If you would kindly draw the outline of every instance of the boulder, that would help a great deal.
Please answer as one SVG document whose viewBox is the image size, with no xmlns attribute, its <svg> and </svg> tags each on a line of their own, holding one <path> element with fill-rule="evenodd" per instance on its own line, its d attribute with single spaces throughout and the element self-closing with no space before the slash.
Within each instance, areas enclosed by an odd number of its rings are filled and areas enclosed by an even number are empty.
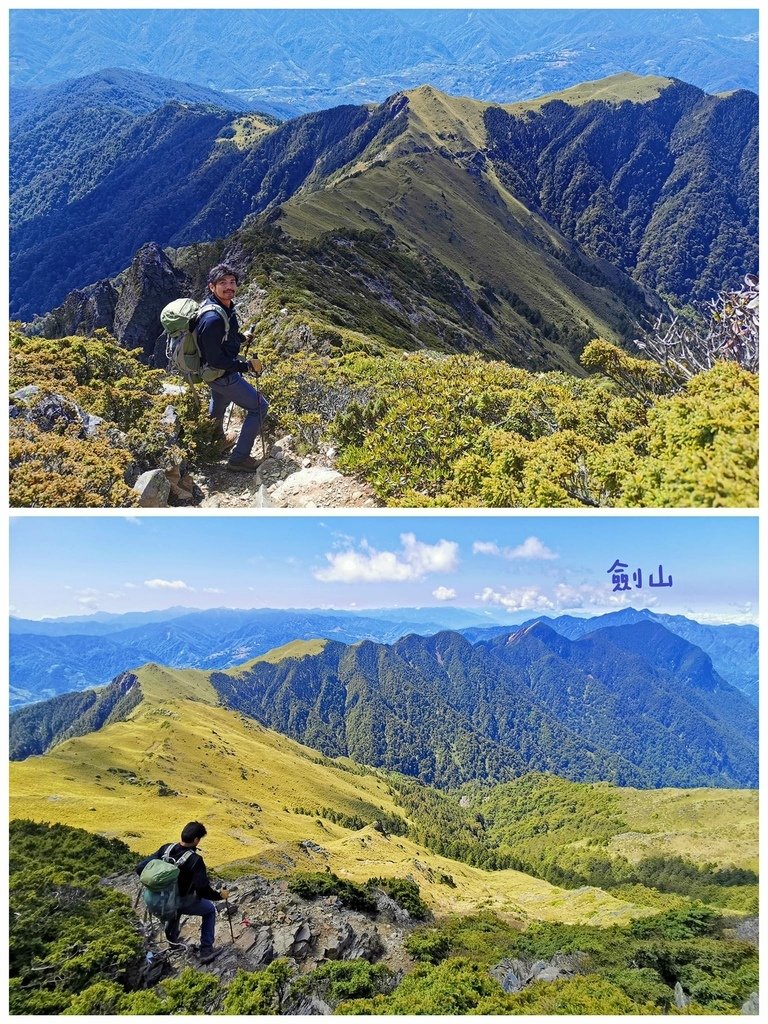
<svg viewBox="0 0 768 1024">
<path fill-rule="evenodd" d="M 171 486 L 163 469 L 155 469 L 143 473 L 134 484 L 133 489 L 139 496 L 139 506 L 144 508 L 157 507 L 167 507 L 171 490 Z"/>
<path fill-rule="evenodd" d="M 77 425 L 79 438 L 92 438 L 103 424 L 103 419 L 87 412 L 69 398 L 56 393 L 44 392 L 36 385 L 29 385 L 18 390 L 11 395 L 10 418 L 21 417 L 37 425 L 39 429 L 45 432 Z"/>
<path fill-rule="evenodd" d="M 691 1002 L 691 998 L 685 994 L 685 993 L 680 982 L 676 982 L 674 989 L 674 998 L 676 1009 L 683 1009 Z"/>
<path fill-rule="evenodd" d="M 410 914 L 393 899 L 385 893 L 378 893 L 376 900 L 377 909 L 384 919 L 400 924 L 408 924 L 411 920 Z"/>
<path fill-rule="evenodd" d="M 741 1008 L 741 1015 L 753 1015 L 757 1016 L 759 1013 L 759 994 L 756 992 L 752 992 Z"/>
</svg>

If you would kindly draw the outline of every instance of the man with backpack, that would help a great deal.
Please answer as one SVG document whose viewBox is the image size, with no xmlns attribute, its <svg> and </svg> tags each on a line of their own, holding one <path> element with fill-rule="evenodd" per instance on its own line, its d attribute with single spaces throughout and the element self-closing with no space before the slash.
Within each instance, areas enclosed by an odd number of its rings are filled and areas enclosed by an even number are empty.
<svg viewBox="0 0 768 1024">
<path fill-rule="evenodd" d="M 239 436 L 230 454 L 227 465 L 230 470 L 241 472 L 255 472 L 261 463 L 250 455 L 252 446 L 261 429 L 268 407 L 266 400 L 241 374 L 248 372 L 261 373 L 262 365 L 258 358 L 244 360 L 239 358 L 241 344 L 251 341 L 251 334 L 240 334 L 234 300 L 239 280 L 237 272 L 227 264 L 218 264 L 211 269 L 208 276 L 208 295 L 199 310 L 195 329 L 204 371 L 203 375 L 211 390 L 210 415 L 219 425 L 222 444 L 226 444 L 223 422 L 227 406 L 232 403 L 245 410 L 246 414 Z"/>
<path fill-rule="evenodd" d="M 201 822 L 193 821 L 185 825 L 181 833 L 181 842 L 164 845 L 155 853 L 141 861 L 135 870 L 145 884 L 146 868 L 154 861 L 160 861 L 168 865 L 176 865 L 178 873 L 172 884 L 176 887 L 169 905 L 170 917 L 164 911 L 159 912 L 165 924 L 165 934 L 170 945 L 179 947 L 179 924 L 181 915 L 202 917 L 199 957 L 202 964 L 211 963 L 222 950 L 214 948 L 216 910 L 212 901 L 228 900 L 228 890 L 217 891 L 211 887 L 203 859 L 197 851 L 201 840 L 208 832 Z M 159 902 L 163 902 L 164 893 L 159 891 Z M 151 910 L 153 905 L 147 900 Z"/>
</svg>

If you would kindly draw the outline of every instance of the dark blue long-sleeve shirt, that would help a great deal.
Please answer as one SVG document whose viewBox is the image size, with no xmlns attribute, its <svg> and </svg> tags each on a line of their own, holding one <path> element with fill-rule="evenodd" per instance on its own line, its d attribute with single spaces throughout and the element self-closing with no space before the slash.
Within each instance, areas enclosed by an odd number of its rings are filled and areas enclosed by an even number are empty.
<svg viewBox="0 0 768 1024">
<path fill-rule="evenodd" d="M 197 321 L 196 332 L 203 362 L 209 367 L 229 372 L 247 372 L 250 368 L 249 362 L 238 358 L 241 346 L 246 340 L 240 331 L 234 303 L 228 310 L 213 294 L 209 294 L 206 301 L 219 306 L 229 316 L 229 331 L 225 342 L 225 321 L 219 313 L 213 310 L 204 311 Z"/>
</svg>

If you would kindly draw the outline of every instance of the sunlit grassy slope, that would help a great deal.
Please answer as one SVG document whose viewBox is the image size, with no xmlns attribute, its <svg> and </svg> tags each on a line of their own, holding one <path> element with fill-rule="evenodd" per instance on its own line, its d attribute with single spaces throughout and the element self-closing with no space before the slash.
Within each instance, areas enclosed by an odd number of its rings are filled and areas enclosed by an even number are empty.
<svg viewBox="0 0 768 1024">
<path fill-rule="evenodd" d="M 674 855 L 758 871 L 758 827 L 759 795 L 757 790 L 702 789 L 689 790 L 667 789 L 647 791 L 624 789 L 617 791 L 620 811 L 628 825 L 628 831 L 609 840 L 607 851 L 622 854 L 634 863 L 646 856 Z"/>
<path fill-rule="evenodd" d="M 512 113 L 528 110 L 536 110 L 554 100 L 559 100 L 574 106 L 580 106 L 593 101 L 600 101 L 616 104 L 627 101 L 635 103 L 644 103 L 658 98 L 662 91 L 673 83 L 673 79 L 657 76 L 640 76 L 626 72 L 594 81 L 582 83 L 561 91 L 513 104 L 505 105 L 504 109 Z"/>
<path fill-rule="evenodd" d="M 125 840 L 137 851 L 149 852 L 175 836 L 186 821 L 200 818 L 210 830 L 203 847 L 208 865 L 230 875 L 249 870 L 285 873 L 294 868 L 323 869 L 326 865 L 339 874 L 360 881 L 372 876 L 414 876 L 435 911 L 491 908 L 505 914 L 564 921 L 615 922 L 646 912 L 591 888 L 568 892 L 515 871 L 486 872 L 434 855 L 403 837 L 382 835 L 371 827 L 355 831 L 291 810 L 327 807 L 371 821 L 385 813 L 400 813 L 383 780 L 373 774 L 357 774 L 342 762 L 335 765 L 312 751 L 217 705 L 217 697 L 203 672 L 147 666 L 137 671 L 144 698 L 125 722 L 112 724 L 93 734 L 65 742 L 46 755 L 10 765 L 11 816 L 64 823 Z M 307 838 L 322 847 L 329 856 L 302 849 L 298 844 Z M 452 876 L 456 888 L 448 886 L 445 875 Z"/>
<path fill-rule="evenodd" d="M 433 255 L 466 281 L 488 282 L 496 289 L 509 289 L 553 324 L 616 340 L 624 306 L 611 289 L 584 279 L 590 275 L 575 270 L 574 246 L 535 212 L 523 205 L 501 182 L 490 161 L 483 160 L 479 151 L 488 146 L 483 114 L 490 105 L 475 100 L 448 96 L 427 85 L 408 92 L 407 127 L 398 137 L 383 143 L 376 138 L 358 160 L 342 169 L 319 191 L 301 192 L 285 203 L 279 225 L 293 236 L 309 239 L 338 228 L 369 229 L 394 228 L 400 238 Z M 509 112 L 519 114 L 557 98 L 576 106 L 594 98 L 616 102 L 630 98 L 638 102 L 654 98 L 670 80 L 620 75 L 529 102 L 502 107 Z M 497 315 L 512 332 L 530 333 L 530 325 L 512 308 L 497 309 Z M 572 355 L 562 346 L 552 345 L 561 368 L 579 372 Z"/>
</svg>

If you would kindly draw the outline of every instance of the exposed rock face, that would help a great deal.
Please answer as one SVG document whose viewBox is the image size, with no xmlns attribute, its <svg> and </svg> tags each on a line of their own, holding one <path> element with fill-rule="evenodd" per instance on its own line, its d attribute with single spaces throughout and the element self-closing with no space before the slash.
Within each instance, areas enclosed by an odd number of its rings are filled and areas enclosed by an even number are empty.
<svg viewBox="0 0 768 1024">
<path fill-rule="evenodd" d="M 150 241 L 137 252 L 131 265 L 124 278 L 115 310 L 113 332 L 120 344 L 127 348 L 141 347 L 143 354 L 143 360 L 154 366 L 161 367 L 165 366 L 164 344 L 159 340 L 162 334 L 159 317 L 163 307 L 173 300 L 188 293 L 189 285 L 186 276 L 176 270 L 159 245 Z"/>
<path fill-rule="evenodd" d="M 492 977 L 499 982 L 505 992 L 510 994 L 518 992 L 535 981 L 554 981 L 559 979 L 572 977 L 582 970 L 585 958 L 583 954 L 576 953 L 568 955 L 557 954 L 549 961 L 531 961 L 520 959 L 510 959 L 502 961 L 490 971 Z"/>
<path fill-rule="evenodd" d="M 383 895 L 382 912 L 367 914 L 348 909 L 335 895 L 322 900 L 307 901 L 289 892 L 285 882 L 250 875 L 230 885 L 230 905 L 231 935 L 225 904 L 218 904 L 217 945 L 223 946 L 222 955 L 206 968 L 229 982 L 238 970 L 255 971 L 280 957 L 289 959 L 301 973 L 312 969 L 323 961 L 364 959 L 370 962 L 383 962 L 396 972 L 410 961 L 404 950 L 404 940 L 416 925 L 404 909 Z M 200 929 L 200 918 L 182 919 L 181 939 L 189 948 L 174 957 L 174 967 L 179 971 L 188 965 L 200 968 L 197 953 Z M 134 875 L 119 875 L 104 881 L 135 898 L 137 882 Z M 165 946 L 162 928 L 149 926 L 148 945 L 153 952 Z M 319 1013 L 329 1011 L 315 1004 L 302 1012 Z M 394 904 L 397 912 L 392 912 L 390 904 Z"/>
<path fill-rule="evenodd" d="M 97 328 L 112 330 L 118 298 L 118 292 L 111 280 L 103 280 L 86 288 L 75 290 L 68 294 L 61 306 L 42 316 L 36 318 L 27 327 L 27 334 L 49 338 L 58 338 L 76 335 L 91 336 Z"/>
</svg>

